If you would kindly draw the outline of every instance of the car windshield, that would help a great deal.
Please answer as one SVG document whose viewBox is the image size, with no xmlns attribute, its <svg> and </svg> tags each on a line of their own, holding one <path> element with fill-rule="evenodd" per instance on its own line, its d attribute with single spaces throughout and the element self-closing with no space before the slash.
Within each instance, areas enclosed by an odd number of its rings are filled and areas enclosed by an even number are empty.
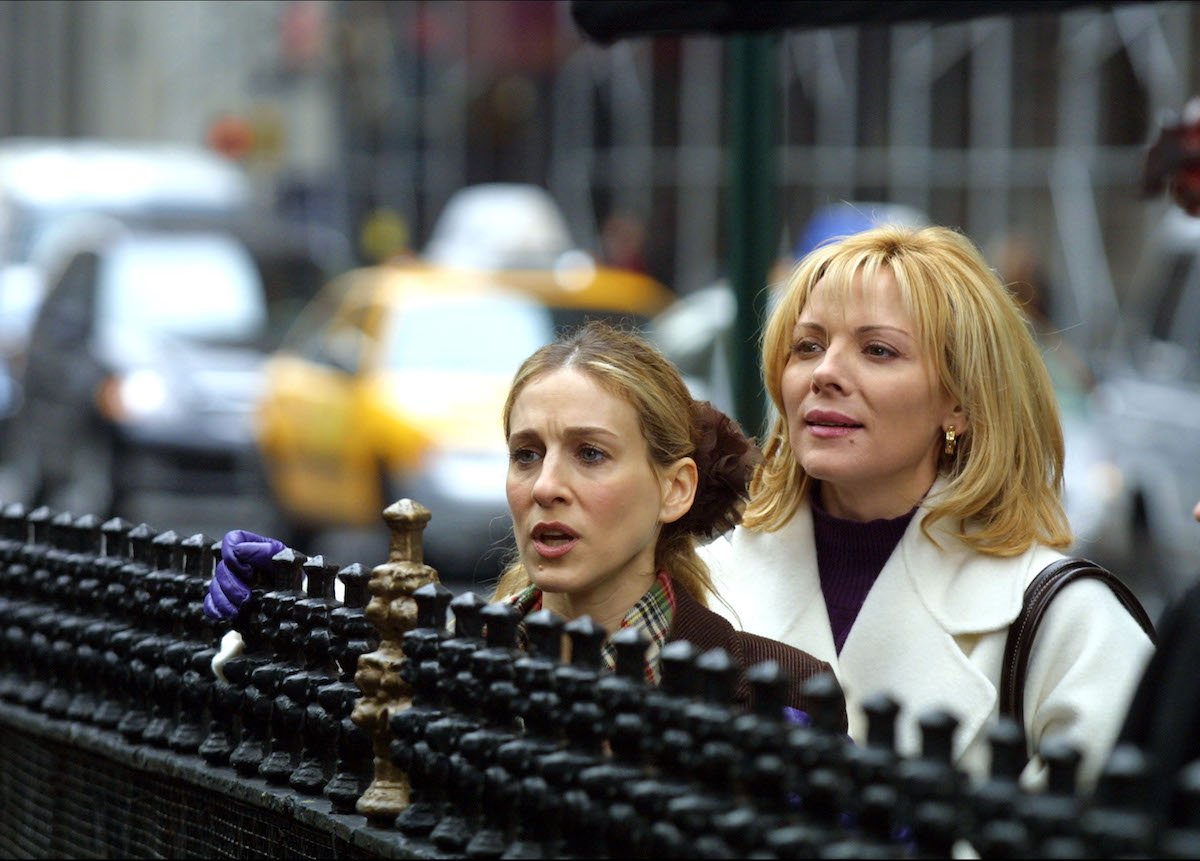
<svg viewBox="0 0 1200 861">
<path fill-rule="evenodd" d="M 428 370 L 511 375 L 531 352 L 554 339 L 554 325 L 549 310 L 537 303 L 509 296 L 491 296 L 462 301 L 424 302 L 407 307 L 394 320 L 384 343 L 384 366 L 393 370 Z"/>
<path fill-rule="evenodd" d="M 258 337 L 268 317 L 260 276 L 248 251 L 231 238 L 214 235 L 147 237 L 121 244 L 103 263 L 98 316 L 107 325 L 148 333 L 178 335 L 205 341 L 249 342 Z"/>
</svg>

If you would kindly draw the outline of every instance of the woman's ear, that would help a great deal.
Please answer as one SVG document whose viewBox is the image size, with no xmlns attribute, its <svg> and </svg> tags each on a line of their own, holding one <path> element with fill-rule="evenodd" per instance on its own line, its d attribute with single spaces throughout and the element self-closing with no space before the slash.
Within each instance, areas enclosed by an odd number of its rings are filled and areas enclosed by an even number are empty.
<svg viewBox="0 0 1200 861">
<path fill-rule="evenodd" d="M 969 418 L 962 404 L 949 400 L 948 395 L 946 404 L 948 411 L 943 414 L 944 418 L 940 425 L 942 429 L 954 428 L 957 436 L 962 437 L 969 428 Z"/>
<path fill-rule="evenodd" d="M 952 410 L 952 420 L 958 436 L 964 436 L 969 429 L 970 425 L 970 418 L 961 404 L 955 404 Z"/>
<path fill-rule="evenodd" d="M 698 472 L 695 461 L 690 457 L 683 457 L 665 470 L 662 477 L 663 497 L 659 518 L 660 522 L 665 524 L 676 521 L 689 511 L 693 504 L 698 483 Z"/>
</svg>

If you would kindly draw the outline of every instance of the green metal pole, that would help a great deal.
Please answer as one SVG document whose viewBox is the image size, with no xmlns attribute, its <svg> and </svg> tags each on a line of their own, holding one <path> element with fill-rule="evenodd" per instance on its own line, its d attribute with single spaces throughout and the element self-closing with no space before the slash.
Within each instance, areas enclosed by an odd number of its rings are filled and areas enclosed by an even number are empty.
<svg viewBox="0 0 1200 861">
<path fill-rule="evenodd" d="M 736 416 L 747 433 L 763 439 L 766 409 L 759 361 L 761 329 L 765 319 L 769 271 L 778 236 L 776 206 L 775 123 L 778 113 L 777 34 L 738 34 L 727 39 L 730 141 L 728 230 L 728 276 L 738 306 L 729 349 Z"/>
</svg>

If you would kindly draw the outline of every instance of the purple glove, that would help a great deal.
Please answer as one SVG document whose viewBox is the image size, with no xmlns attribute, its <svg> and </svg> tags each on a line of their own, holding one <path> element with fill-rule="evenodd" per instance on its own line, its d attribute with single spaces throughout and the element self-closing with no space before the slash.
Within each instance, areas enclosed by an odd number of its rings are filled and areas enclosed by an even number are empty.
<svg viewBox="0 0 1200 861">
<path fill-rule="evenodd" d="M 806 727 L 811 726 L 811 718 L 805 711 L 788 706 L 784 706 L 783 710 L 786 723 Z"/>
<path fill-rule="evenodd" d="M 251 594 L 250 584 L 254 572 L 269 573 L 272 569 L 272 558 L 286 547 L 281 541 L 242 530 L 234 530 L 224 534 L 221 550 L 222 559 L 217 564 L 204 601 L 204 609 L 207 615 L 218 620 L 229 620 L 236 616 L 241 606 Z"/>
</svg>

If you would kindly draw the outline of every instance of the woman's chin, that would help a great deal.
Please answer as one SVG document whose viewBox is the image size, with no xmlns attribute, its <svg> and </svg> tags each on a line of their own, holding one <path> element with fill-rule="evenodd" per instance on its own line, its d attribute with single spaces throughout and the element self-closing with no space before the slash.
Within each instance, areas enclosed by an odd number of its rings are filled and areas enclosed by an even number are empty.
<svg viewBox="0 0 1200 861">
<path fill-rule="evenodd" d="M 832 483 L 836 484 L 844 471 L 838 469 L 836 464 L 831 464 L 828 458 L 812 457 L 801 462 L 801 466 L 807 476 L 813 480 Z"/>
<path fill-rule="evenodd" d="M 532 567 L 527 566 L 526 570 L 530 573 L 532 584 L 544 592 L 557 593 L 569 593 L 578 586 L 581 579 L 577 572 L 570 567 L 560 563 L 556 560 L 537 560 Z"/>
</svg>

